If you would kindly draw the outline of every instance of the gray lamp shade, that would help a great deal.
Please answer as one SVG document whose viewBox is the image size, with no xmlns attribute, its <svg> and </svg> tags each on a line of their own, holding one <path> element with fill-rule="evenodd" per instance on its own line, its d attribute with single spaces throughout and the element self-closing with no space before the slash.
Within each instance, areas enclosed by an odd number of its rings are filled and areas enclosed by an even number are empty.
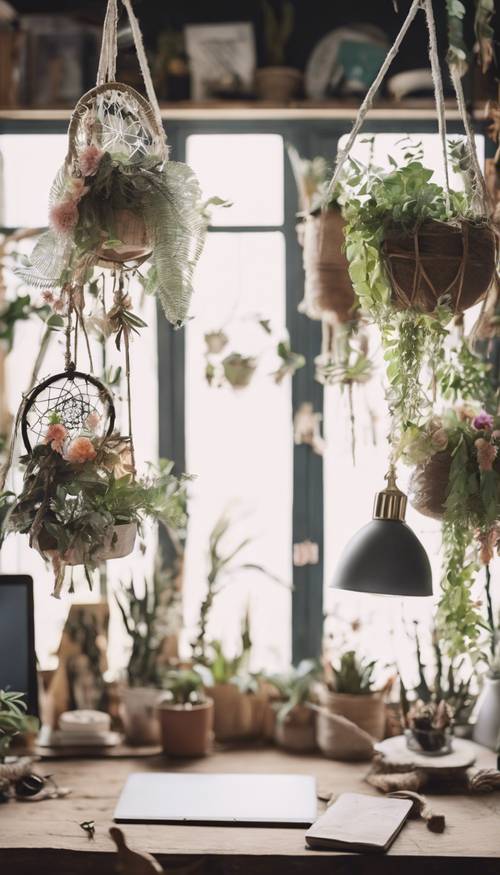
<svg viewBox="0 0 500 875">
<path fill-rule="evenodd" d="M 332 584 L 333 588 L 358 592 L 399 596 L 427 597 L 432 595 L 432 571 L 426 551 L 414 533 L 404 521 L 399 519 L 374 519 L 357 532 L 347 545 L 337 567 Z"/>
</svg>

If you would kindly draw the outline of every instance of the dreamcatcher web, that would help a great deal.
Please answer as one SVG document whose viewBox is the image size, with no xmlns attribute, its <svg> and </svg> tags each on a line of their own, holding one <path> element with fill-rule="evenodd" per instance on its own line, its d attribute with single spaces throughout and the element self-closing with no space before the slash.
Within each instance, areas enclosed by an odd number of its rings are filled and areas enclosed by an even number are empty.
<svg viewBox="0 0 500 875">
<path fill-rule="evenodd" d="M 25 424 L 33 446 L 42 443 L 55 415 L 66 428 L 71 439 L 86 431 L 104 435 L 109 418 L 109 403 L 99 388 L 82 379 L 64 377 L 59 381 L 48 384 L 34 399 L 25 412 Z"/>
<path fill-rule="evenodd" d="M 76 146 L 78 153 L 86 146 L 91 138 L 105 151 L 119 152 L 129 160 L 136 160 L 158 154 L 158 144 L 152 134 L 144 111 L 131 91 L 121 92 L 112 87 L 96 96 L 86 110 L 76 136 Z"/>
</svg>

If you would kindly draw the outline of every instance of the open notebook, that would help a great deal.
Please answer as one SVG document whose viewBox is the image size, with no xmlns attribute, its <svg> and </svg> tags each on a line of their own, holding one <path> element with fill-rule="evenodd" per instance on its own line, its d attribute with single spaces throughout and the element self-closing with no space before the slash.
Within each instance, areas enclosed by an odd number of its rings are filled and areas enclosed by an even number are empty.
<svg viewBox="0 0 500 875">
<path fill-rule="evenodd" d="M 386 852 L 404 824 L 412 807 L 412 802 L 408 800 L 383 798 L 374 796 L 347 793 L 341 795 L 310 828 L 305 835 L 307 844 L 313 849 L 334 850 L 347 850 L 377 852 Z"/>
</svg>

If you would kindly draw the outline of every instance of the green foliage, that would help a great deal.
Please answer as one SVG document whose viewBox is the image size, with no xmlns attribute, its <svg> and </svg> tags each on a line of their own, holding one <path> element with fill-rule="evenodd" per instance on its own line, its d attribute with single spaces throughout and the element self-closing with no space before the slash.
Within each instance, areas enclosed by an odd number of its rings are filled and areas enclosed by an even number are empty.
<svg viewBox="0 0 500 875">
<path fill-rule="evenodd" d="M 38 728 L 38 720 L 26 714 L 27 707 L 25 702 L 23 693 L 7 690 L 0 690 L 0 761 L 6 756 L 13 738 L 20 733 L 29 732 L 35 732 Z"/>
<path fill-rule="evenodd" d="M 292 377 L 295 375 L 296 371 L 305 366 L 306 360 L 304 356 L 292 351 L 289 341 L 280 341 L 277 346 L 277 354 L 282 360 L 278 369 L 272 374 L 275 383 L 279 385 L 288 375 Z"/>
<path fill-rule="evenodd" d="M 355 651 L 346 651 L 341 657 L 338 667 L 332 666 L 334 681 L 334 690 L 339 693 L 343 693 L 357 695 L 367 695 L 372 692 L 373 676 L 376 664 L 375 660 L 369 661 L 357 657 Z"/>
<path fill-rule="evenodd" d="M 465 657 L 459 656 L 451 659 L 446 657 L 439 634 L 434 632 L 432 639 L 434 658 L 434 669 L 429 683 L 428 680 L 428 670 L 422 659 L 420 642 L 418 632 L 418 624 L 415 624 L 415 644 L 419 681 L 417 685 L 412 691 L 417 699 L 425 703 L 445 701 L 454 714 L 456 723 L 468 724 L 478 696 L 471 691 L 473 675 L 463 678 Z"/>
<path fill-rule="evenodd" d="M 252 644 L 250 632 L 250 623 L 249 612 L 246 610 L 242 625 L 241 642 L 241 647 L 240 652 L 231 658 L 227 657 L 224 652 L 222 642 L 218 640 L 212 641 L 209 648 L 209 654 L 205 666 L 210 670 L 214 684 L 223 684 L 233 682 L 244 674 L 248 675 L 248 665 Z"/>
<path fill-rule="evenodd" d="M 436 378 L 440 393 L 445 400 L 458 401 L 479 401 L 485 409 L 495 409 L 496 401 L 496 394 L 489 377 L 492 366 L 473 352 L 467 340 L 463 341 L 449 351 L 446 357 L 439 360 L 436 370 Z"/>
<path fill-rule="evenodd" d="M 294 27 L 294 8 L 291 0 L 280 0 L 279 10 L 268 0 L 262 0 L 262 6 L 264 31 L 266 50 L 267 64 L 271 66 L 283 66 L 285 62 L 285 51 Z"/>
<path fill-rule="evenodd" d="M 7 352 L 11 352 L 14 341 L 15 328 L 18 322 L 29 320 L 33 314 L 42 319 L 47 319 L 51 311 L 47 305 L 37 306 L 32 303 L 30 295 L 19 295 L 11 300 L 3 302 L 0 311 L 0 341 L 4 342 L 6 346 Z"/>
<path fill-rule="evenodd" d="M 459 70 L 464 72 L 467 68 L 467 61 L 468 53 L 464 38 L 463 27 L 463 20 L 466 12 L 464 4 L 461 0 L 446 0 L 446 7 L 448 19 L 448 45 L 447 61 L 449 65 L 457 66 Z"/>
<path fill-rule="evenodd" d="M 389 404 L 398 428 L 404 429 L 418 422 L 429 409 L 429 390 L 435 369 L 444 358 L 444 343 L 451 314 L 445 300 L 439 302 L 433 313 L 424 315 L 414 309 L 400 310 L 392 303 L 390 282 L 383 263 L 382 248 L 386 233 L 397 228 L 412 234 L 425 219 L 449 222 L 463 217 L 472 218 L 466 195 L 452 191 L 448 210 L 444 189 L 432 181 L 433 172 L 423 166 L 421 145 L 407 147 L 401 168 L 391 157 L 392 170 L 387 172 L 374 168 L 367 169 L 350 158 L 350 169 L 343 182 L 353 193 L 343 195 L 343 213 L 346 220 L 346 252 L 349 263 L 349 271 L 361 308 L 375 320 L 381 331 L 389 385 Z"/>
<path fill-rule="evenodd" d="M 146 516 L 175 529 L 182 529 L 186 523 L 186 478 L 177 478 L 172 474 L 173 462 L 162 460 L 157 471 L 150 466 L 147 476 L 136 480 L 129 472 L 120 477 L 114 474 L 121 462 L 119 450 L 124 442 L 108 439 L 98 443 L 96 459 L 82 463 L 71 463 L 44 443 L 37 445 L 31 454 L 22 458 L 25 468 L 23 488 L 6 520 L 6 530 L 30 534 L 31 538 L 48 540 L 62 558 L 69 549 L 81 548 L 87 570 L 99 564 L 95 557 L 117 524 L 140 523 Z"/>
<path fill-rule="evenodd" d="M 178 577 L 182 560 L 182 552 L 179 551 L 171 567 L 162 567 L 158 562 L 151 579 L 144 580 L 144 595 L 138 596 L 132 579 L 128 585 L 122 584 L 120 592 L 116 594 L 116 599 L 126 631 L 131 641 L 131 649 L 127 669 L 129 686 L 145 686 L 160 687 L 162 670 L 159 660 L 161 648 L 165 639 L 178 633 L 182 622 L 181 594 L 178 585 Z"/>
<path fill-rule="evenodd" d="M 259 572 L 275 582 L 282 584 L 281 580 L 257 563 L 235 563 L 236 558 L 251 542 L 251 538 L 245 538 L 226 553 L 223 548 L 223 542 L 230 528 L 231 523 L 227 514 L 223 514 L 216 522 L 210 534 L 208 555 L 209 561 L 209 569 L 207 579 L 207 591 L 200 607 L 200 611 L 197 636 L 191 645 L 194 662 L 204 665 L 208 665 L 207 640 L 207 631 L 208 623 L 215 598 L 227 584 L 239 576 L 241 572 L 250 570 Z"/>
<path fill-rule="evenodd" d="M 290 713 L 296 706 L 305 704 L 310 699 L 313 686 L 321 674 L 321 667 L 317 661 L 312 659 L 307 659 L 300 662 L 297 667 L 291 667 L 287 673 L 270 675 L 267 679 L 277 689 L 284 700 L 284 704 L 280 707 L 277 713 L 278 722 L 284 722 Z"/>
<path fill-rule="evenodd" d="M 196 671 L 192 669 L 178 669 L 169 671 L 163 676 L 162 683 L 162 688 L 169 694 L 168 697 L 171 703 L 177 705 L 192 705 L 204 703 L 206 699 L 203 689 L 203 681 L 201 675 Z"/>
</svg>

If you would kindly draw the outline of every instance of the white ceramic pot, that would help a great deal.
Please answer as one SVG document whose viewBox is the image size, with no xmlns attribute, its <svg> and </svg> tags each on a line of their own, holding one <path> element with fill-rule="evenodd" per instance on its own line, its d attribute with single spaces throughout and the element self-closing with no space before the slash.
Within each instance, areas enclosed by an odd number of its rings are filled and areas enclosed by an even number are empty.
<svg viewBox="0 0 500 875">
<path fill-rule="evenodd" d="M 157 689 L 146 687 L 126 687 L 123 691 L 123 702 L 122 717 L 127 741 L 134 745 L 159 745 L 161 741 L 160 725 L 157 708 L 161 692 Z"/>
<path fill-rule="evenodd" d="M 473 732 L 473 740 L 477 743 L 496 751 L 500 742 L 500 677 L 487 677 L 484 682 L 484 686 L 478 701 L 478 706 L 477 717 Z"/>
</svg>

